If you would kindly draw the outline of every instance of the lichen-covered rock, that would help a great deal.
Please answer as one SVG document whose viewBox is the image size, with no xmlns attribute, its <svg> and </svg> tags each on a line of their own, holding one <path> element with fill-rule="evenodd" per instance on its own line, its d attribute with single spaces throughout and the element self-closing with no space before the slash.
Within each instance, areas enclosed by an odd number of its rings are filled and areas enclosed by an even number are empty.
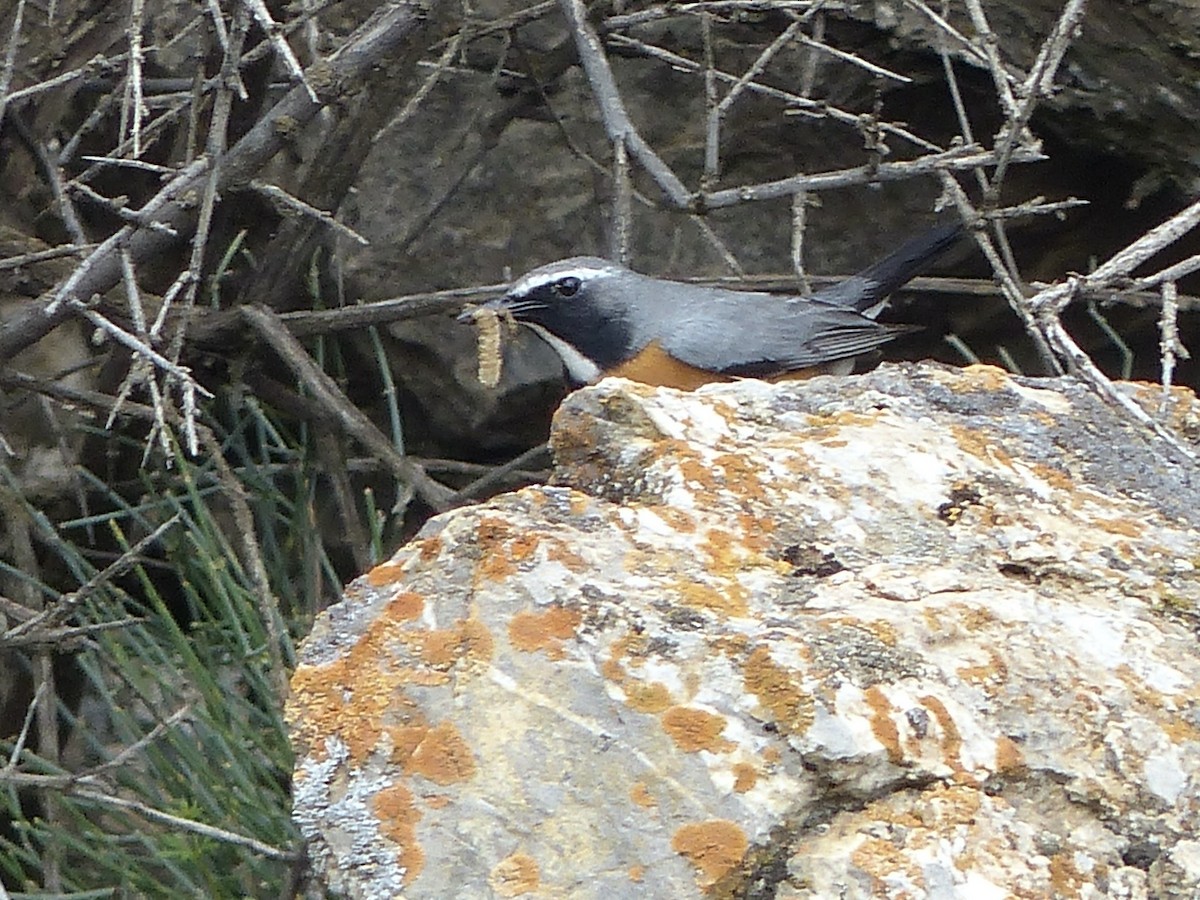
<svg viewBox="0 0 1200 900">
<path fill-rule="evenodd" d="M 433 519 L 416 540 L 347 589 L 345 600 L 319 618 L 293 680 L 296 815 L 327 883 L 352 897 L 906 897 L 1195 897 L 1200 877 L 1200 661 L 1196 640 L 1198 493 L 1192 464 L 1171 457 L 1084 389 L 1068 381 L 1026 382 L 986 368 L 884 367 L 869 375 L 773 386 L 751 381 L 682 393 L 612 380 L 570 396 L 555 419 L 556 485 L 525 490 Z M 1198 420 L 1194 397 L 1177 393 L 1172 413 L 1185 432 Z"/>
</svg>

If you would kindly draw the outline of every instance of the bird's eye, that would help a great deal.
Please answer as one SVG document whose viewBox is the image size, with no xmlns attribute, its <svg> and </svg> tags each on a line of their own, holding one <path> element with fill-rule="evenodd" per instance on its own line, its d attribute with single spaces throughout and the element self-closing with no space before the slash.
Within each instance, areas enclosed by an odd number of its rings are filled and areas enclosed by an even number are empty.
<svg viewBox="0 0 1200 900">
<path fill-rule="evenodd" d="M 581 282 L 579 278 L 571 276 L 563 278 L 557 281 L 554 286 L 556 293 L 563 297 L 570 297 L 575 295 L 579 290 L 581 286 Z"/>
</svg>

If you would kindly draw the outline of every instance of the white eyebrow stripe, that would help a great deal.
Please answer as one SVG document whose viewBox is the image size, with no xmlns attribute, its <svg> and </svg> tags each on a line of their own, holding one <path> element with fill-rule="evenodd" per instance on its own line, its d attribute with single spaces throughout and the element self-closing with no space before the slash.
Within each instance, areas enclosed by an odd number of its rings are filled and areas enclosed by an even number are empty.
<svg viewBox="0 0 1200 900">
<path fill-rule="evenodd" d="M 565 278 L 574 277 L 581 280 L 611 272 L 610 268 L 582 267 L 572 268 L 549 272 L 533 273 L 528 274 L 513 284 L 510 294 L 523 294 Z"/>
</svg>

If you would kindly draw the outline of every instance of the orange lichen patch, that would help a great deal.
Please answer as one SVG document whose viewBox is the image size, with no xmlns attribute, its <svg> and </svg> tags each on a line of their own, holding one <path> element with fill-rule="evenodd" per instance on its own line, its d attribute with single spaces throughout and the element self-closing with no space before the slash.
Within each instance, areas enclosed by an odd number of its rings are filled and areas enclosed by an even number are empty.
<svg viewBox="0 0 1200 900">
<path fill-rule="evenodd" d="M 681 580 L 676 581 L 675 588 L 684 604 L 696 608 L 707 609 L 733 616 L 745 616 L 748 610 L 746 589 L 731 579 L 719 588 L 691 581 Z"/>
<path fill-rule="evenodd" d="M 657 801 L 652 795 L 647 784 L 642 781 L 637 781 L 631 787 L 629 793 L 631 801 L 638 806 L 644 808 L 648 809 L 657 807 Z"/>
<path fill-rule="evenodd" d="M 958 608 L 958 616 L 963 628 L 973 633 L 981 631 L 996 624 L 998 620 L 993 611 L 981 606 L 963 606 Z"/>
<path fill-rule="evenodd" d="M 1069 850 L 1063 850 L 1050 857 L 1049 864 L 1049 874 L 1054 896 L 1061 897 L 1076 897 L 1081 896 L 1081 889 L 1089 879 L 1085 878 L 1077 869 L 1073 860 L 1073 853 Z"/>
<path fill-rule="evenodd" d="M 659 682 L 641 682 L 628 678 L 621 681 L 620 685 L 626 696 L 626 703 L 632 709 L 639 712 L 651 714 L 657 714 L 662 712 L 672 705 L 672 698 L 666 685 Z"/>
<path fill-rule="evenodd" d="M 680 749 L 686 752 L 697 752 L 703 750 L 714 752 L 721 752 L 733 748 L 732 743 L 720 737 L 727 723 L 725 718 L 699 709 L 676 706 L 665 711 L 661 718 L 662 727 Z"/>
<path fill-rule="evenodd" d="M 871 729 L 875 737 L 883 746 L 888 754 L 889 761 L 895 764 L 901 764 L 903 756 L 898 727 L 892 715 L 894 711 L 893 705 L 885 693 L 877 686 L 872 686 L 864 693 L 864 699 L 871 712 Z"/>
<path fill-rule="evenodd" d="M 964 666 L 957 670 L 957 674 L 965 680 L 995 694 L 1009 678 L 1008 662 L 994 649 L 988 648 L 988 662 L 975 666 Z"/>
<path fill-rule="evenodd" d="M 600 675 L 620 687 L 625 696 L 627 705 L 635 711 L 650 714 L 657 714 L 671 706 L 673 701 L 669 689 L 663 683 L 641 681 L 631 675 L 622 663 L 628 661 L 634 667 L 640 667 L 642 660 L 639 656 L 646 651 L 646 636 L 631 632 L 614 641 L 610 649 L 611 656 L 600 663 Z"/>
<path fill-rule="evenodd" d="M 710 528 L 706 533 L 700 548 L 709 555 L 711 566 L 716 570 L 723 573 L 732 570 L 736 570 L 745 556 L 744 551 L 736 537 L 728 531 L 717 528 Z"/>
<path fill-rule="evenodd" d="M 408 762 L 429 733 L 430 729 L 428 723 L 423 716 L 417 716 L 412 723 L 401 725 L 385 725 L 384 730 L 392 741 L 392 748 L 390 759 L 392 763 L 403 768 L 407 766 Z"/>
<path fill-rule="evenodd" d="M 724 472 L 724 487 L 740 498 L 762 500 L 767 495 L 763 485 L 761 468 L 751 464 L 749 455 L 740 453 L 718 455 L 713 462 Z"/>
<path fill-rule="evenodd" d="M 563 641 L 574 637 L 582 618 L 580 611 L 552 605 L 543 612 L 521 611 L 513 616 L 508 629 L 509 641 L 516 650 L 527 652 L 545 651 L 550 659 L 561 659 L 564 654 Z"/>
<path fill-rule="evenodd" d="M 481 665 L 491 660 L 494 652 L 494 638 L 484 623 L 475 617 L 456 621 L 448 628 L 412 633 L 408 642 L 416 646 L 417 652 L 422 662 L 439 671 L 446 671 L 457 665 L 467 664 Z"/>
<path fill-rule="evenodd" d="M 726 820 L 710 820 L 705 822 L 682 826 L 673 835 L 671 844 L 675 852 L 686 858 L 700 873 L 699 883 L 703 886 L 710 886 L 719 881 L 739 866 L 747 850 L 749 843 L 744 831 L 734 822 Z"/>
<path fill-rule="evenodd" d="M 1005 736 L 999 736 L 995 742 L 995 771 L 1000 774 L 1015 774 L 1023 771 L 1027 768 L 1023 753 L 1018 745 L 1011 739 Z"/>
<path fill-rule="evenodd" d="M 570 571 L 577 573 L 584 571 L 587 567 L 587 561 L 567 543 L 556 539 L 552 540 L 543 539 L 543 544 L 548 545 L 546 555 L 547 559 L 561 564 Z"/>
<path fill-rule="evenodd" d="M 934 823 L 940 826 L 951 825 L 975 825 L 981 808 L 983 795 L 975 788 L 952 785 L 935 784 L 923 793 L 926 800 L 925 808 L 932 812 Z M 999 799 L 992 803 L 1003 803 Z"/>
<path fill-rule="evenodd" d="M 383 716 L 404 699 L 400 685 L 413 680 L 415 669 L 390 665 L 397 644 L 402 644 L 406 635 L 414 633 L 406 625 L 384 613 L 377 618 L 343 657 L 321 666 L 299 666 L 292 677 L 288 713 L 296 743 L 303 753 L 311 753 L 320 759 L 325 757 L 324 738 L 337 734 L 346 742 L 352 764 L 360 763 L 376 746 L 383 730 Z"/>
<path fill-rule="evenodd" d="M 500 580 L 510 576 L 515 572 L 510 550 L 505 544 L 514 536 L 514 529 L 506 520 L 493 516 L 482 516 L 476 527 L 476 542 L 483 552 L 476 571 L 479 578 L 487 580 Z"/>
<path fill-rule="evenodd" d="M 399 846 L 399 864 L 405 869 L 404 880 L 408 885 L 418 876 L 424 867 L 425 857 L 424 852 L 417 842 L 415 833 L 416 825 L 422 813 L 415 807 L 411 791 L 400 782 L 379 790 L 372 799 L 372 807 L 381 825 L 381 832 Z"/>
<path fill-rule="evenodd" d="M 645 866 L 638 864 L 636 864 L 629 867 L 628 876 L 631 881 L 635 883 L 639 883 L 644 879 L 645 873 Z"/>
<path fill-rule="evenodd" d="M 653 512 L 674 530 L 682 534 L 689 534 L 694 532 L 696 528 L 696 520 L 692 515 L 676 507 L 662 505 L 653 507 Z"/>
<path fill-rule="evenodd" d="M 368 583 L 375 587 L 382 587 L 394 583 L 403 577 L 403 567 L 400 563 L 388 561 L 375 567 L 367 573 L 365 577 Z"/>
<path fill-rule="evenodd" d="M 770 547 L 769 536 L 776 530 L 777 525 L 773 520 L 743 512 L 739 512 L 736 517 L 742 533 L 741 540 L 746 547 L 759 553 L 765 553 Z"/>
<path fill-rule="evenodd" d="M 405 621 L 418 618 L 424 610 L 424 599 L 421 595 L 414 592 L 403 592 L 392 599 L 386 606 L 384 615 L 395 621 Z"/>
<path fill-rule="evenodd" d="M 1196 742 L 1200 741 L 1200 730 L 1183 716 L 1179 715 L 1169 715 L 1159 718 L 1159 725 L 1168 738 L 1174 742 L 1179 743 L 1191 741 Z"/>
<path fill-rule="evenodd" d="M 710 637 L 709 642 L 713 651 L 730 659 L 739 660 L 746 656 L 751 651 L 751 639 L 743 634 L 734 633 L 725 635 L 714 635 Z"/>
<path fill-rule="evenodd" d="M 618 666 L 618 675 L 611 676 L 606 672 L 606 677 L 613 677 L 616 681 L 623 677 L 624 670 L 620 668 L 621 661 L 627 661 L 632 668 L 637 668 L 642 665 L 649 646 L 649 639 L 645 634 L 634 631 L 630 631 L 614 640 L 610 650 L 610 660 Z"/>
<path fill-rule="evenodd" d="M 1053 487 L 1067 491 L 1074 491 L 1077 485 L 1068 472 L 1056 467 L 1040 463 L 1025 463 L 1030 471 L 1049 485 Z"/>
<path fill-rule="evenodd" d="M 751 790 L 757 783 L 759 776 L 758 770 L 752 765 L 747 762 L 736 763 L 733 767 L 733 771 L 735 779 L 734 784 L 734 791 L 737 793 L 745 793 Z"/>
<path fill-rule="evenodd" d="M 516 572 L 516 568 L 509 556 L 504 551 L 493 551 L 484 554 L 477 567 L 477 574 L 480 580 L 495 581 L 500 581 L 512 576 Z"/>
<path fill-rule="evenodd" d="M 1196 425 L 1196 417 L 1200 412 L 1197 408 L 1196 397 L 1193 391 L 1186 386 L 1172 385 L 1170 389 L 1170 401 L 1167 411 L 1169 423 L 1175 430 L 1186 434 L 1192 432 Z M 1160 404 L 1162 387 L 1156 384 L 1139 385 L 1138 391 L 1140 402 L 1153 404 L 1160 418 L 1162 413 Z"/>
<path fill-rule="evenodd" d="M 420 561 L 424 563 L 428 563 L 440 553 L 444 545 L 440 535 L 415 541 L 410 546 L 418 552 Z"/>
<path fill-rule="evenodd" d="M 710 492 L 716 488 L 716 483 L 712 469 L 702 460 L 695 458 L 684 458 L 678 463 L 679 469 L 685 481 L 698 486 Z"/>
<path fill-rule="evenodd" d="M 870 619 L 851 617 L 836 617 L 824 621 L 827 626 L 840 626 L 868 634 L 889 647 L 896 647 L 899 643 L 899 636 L 893 624 L 883 619 Z"/>
<path fill-rule="evenodd" d="M 499 897 L 514 897 L 532 893 L 540 888 L 540 874 L 538 865 L 532 857 L 525 853 L 517 852 L 500 861 L 491 871 L 488 883 Z"/>
<path fill-rule="evenodd" d="M 911 881 L 917 884 L 923 884 L 922 871 L 905 852 L 903 846 L 898 846 L 890 841 L 875 837 L 867 837 L 851 852 L 851 864 L 876 880 L 870 896 L 889 896 L 888 892 L 884 890 L 884 879 L 902 873 Z"/>
<path fill-rule="evenodd" d="M 519 562 L 529 559 L 536 550 L 540 542 L 540 536 L 534 533 L 527 532 L 514 537 L 508 544 L 509 557 L 514 561 Z"/>
<path fill-rule="evenodd" d="M 1092 520 L 1096 526 L 1110 533 L 1117 534 L 1127 537 L 1136 538 L 1143 536 L 1145 532 L 1145 526 L 1140 523 L 1126 519 L 1105 519 L 1097 518 Z"/>
<path fill-rule="evenodd" d="M 941 745 L 944 753 L 944 761 L 956 771 L 962 771 L 961 757 L 962 745 L 962 737 L 957 725 L 943 702 L 937 697 L 930 695 L 926 695 L 919 698 L 920 703 L 928 709 L 938 720 L 942 733 Z"/>
<path fill-rule="evenodd" d="M 719 528 L 709 528 L 699 548 L 706 553 L 709 559 L 707 569 L 711 574 L 729 577 L 750 566 L 766 566 L 777 567 L 777 562 L 764 556 L 762 551 L 767 547 L 767 541 L 761 533 L 755 534 L 752 539 L 755 546 L 751 546 L 746 534 L 738 534 Z M 784 565 L 782 570 L 790 573 L 791 568 Z"/>
<path fill-rule="evenodd" d="M 957 445 L 964 451 L 980 459 L 1010 468 L 1014 465 L 1012 457 L 1001 447 L 993 441 L 988 433 L 958 425 L 951 425 L 950 430 Z"/>
<path fill-rule="evenodd" d="M 757 647 L 745 661 L 743 676 L 746 688 L 754 695 L 785 733 L 803 733 L 811 726 L 815 713 L 815 705 L 812 697 L 795 683 L 795 674 L 774 661 L 766 647 Z"/>
<path fill-rule="evenodd" d="M 513 536 L 514 530 L 508 521 L 500 517 L 484 515 L 479 519 L 476 529 L 476 540 L 479 545 L 486 549 L 494 548 L 503 543 Z"/>
<path fill-rule="evenodd" d="M 949 381 L 949 385 L 952 390 L 977 390 L 981 388 L 985 390 L 996 391 L 1007 389 L 1010 382 L 1007 373 L 1001 368 L 991 365 L 978 363 L 969 365 L 961 369 L 961 374 L 967 377 L 960 379 L 956 378 Z"/>
<path fill-rule="evenodd" d="M 872 427 L 878 420 L 880 416 L 879 412 L 868 414 L 848 409 L 843 409 L 827 413 L 809 414 L 808 419 L 810 427 L 815 430 L 824 428 L 836 433 L 844 428 L 859 427 Z"/>
<path fill-rule="evenodd" d="M 1113 672 L 1137 700 L 1161 714 L 1155 717 L 1161 729 L 1175 741 L 1200 741 L 1200 730 L 1188 721 L 1188 717 L 1179 714 L 1177 705 L 1186 698 L 1194 700 L 1200 693 L 1194 686 L 1180 694 L 1165 695 L 1148 684 L 1143 676 L 1134 671 L 1129 665 L 1123 663 L 1115 668 Z"/>
<path fill-rule="evenodd" d="M 475 775 L 477 768 L 472 752 L 457 728 L 449 722 L 444 722 L 429 729 L 413 751 L 405 767 L 407 772 L 421 775 L 438 784 L 445 785 L 467 781 Z"/>
<path fill-rule="evenodd" d="M 612 656 L 602 661 L 599 668 L 601 676 L 616 683 L 623 683 L 627 673 L 622 663 L 621 659 L 617 656 Z"/>
</svg>

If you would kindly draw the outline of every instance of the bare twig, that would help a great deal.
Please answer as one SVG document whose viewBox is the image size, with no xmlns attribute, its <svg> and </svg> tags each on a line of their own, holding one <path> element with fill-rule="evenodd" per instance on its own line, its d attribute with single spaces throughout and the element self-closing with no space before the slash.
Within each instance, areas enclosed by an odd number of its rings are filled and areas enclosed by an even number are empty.
<svg viewBox="0 0 1200 900">
<path fill-rule="evenodd" d="M 588 20 L 582 0 L 560 0 L 560 4 L 571 28 L 581 63 L 589 81 L 610 141 L 625 143 L 629 151 L 650 175 L 674 207 L 685 210 L 690 205 L 691 195 L 683 183 L 641 136 L 628 116 L 600 40 Z"/>
<path fill-rule="evenodd" d="M 268 199 L 279 208 L 292 210 L 311 217 L 319 221 L 325 226 L 361 246 L 368 246 L 370 242 L 355 230 L 340 222 L 330 213 L 312 206 L 275 185 L 255 179 L 250 182 L 250 187 Z"/>
<path fill-rule="evenodd" d="M 421 468 L 399 452 L 364 413 L 351 403 L 329 375 L 320 369 L 296 339 L 291 335 L 275 313 L 262 307 L 247 306 L 240 310 L 250 326 L 274 349 L 293 372 L 312 393 L 313 397 L 339 424 L 342 428 L 387 463 L 402 482 L 412 485 L 424 502 L 437 511 L 445 510 L 454 492 L 430 478 Z"/>
<path fill-rule="evenodd" d="M 267 633 L 267 654 L 271 661 L 267 674 L 275 689 L 274 703 L 276 711 L 281 711 L 287 692 L 287 668 L 283 656 L 283 629 L 281 625 L 282 606 L 272 586 L 258 541 L 259 531 L 247 497 L 245 483 L 235 476 L 224 454 L 221 441 L 205 426 L 197 426 L 207 450 L 207 456 L 214 464 L 224 497 L 230 504 L 240 545 L 239 557 L 250 578 L 258 611 Z"/>
<path fill-rule="evenodd" d="M 702 188 L 707 191 L 716 188 L 720 170 L 720 127 L 723 115 L 717 93 L 715 73 L 715 59 L 712 32 L 712 15 L 703 11 L 700 15 L 701 34 L 704 51 L 704 86 L 707 123 L 705 138 L 705 155 Z"/>
<path fill-rule="evenodd" d="M 747 90 L 788 103 L 788 111 L 827 118 L 856 128 L 860 124 L 861 116 L 799 94 L 750 81 L 746 86 Z M 703 71 L 703 65 L 688 58 L 656 46 L 623 35 L 613 34 L 607 38 L 616 47 L 623 48 L 651 58 L 658 59 L 680 70 L 698 73 Z M 885 134 L 899 137 L 919 149 L 939 153 L 943 148 L 898 125 L 891 123 L 880 123 L 880 127 Z M 738 82 L 738 76 L 716 69 L 713 74 L 716 80 L 732 84 Z"/>
<path fill-rule="evenodd" d="M 808 12 L 818 8 L 835 11 L 845 10 L 846 4 L 816 0 L 704 0 L 704 2 L 674 3 L 655 5 L 630 13 L 610 16 L 604 20 L 603 28 L 605 32 L 622 31 L 644 24 L 665 19 L 704 14 L 716 15 L 745 12 L 774 12 L 783 11 Z"/>
<path fill-rule="evenodd" d="M 306 78 L 303 70 L 282 33 L 280 26 L 272 17 L 263 0 L 241 0 L 251 12 L 261 28 L 267 35 L 292 78 L 303 86 L 314 103 L 318 102 L 317 96 Z"/>
<path fill-rule="evenodd" d="M 30 130 L 17 110 L 13 110 L 8 116 L 8 120 L 13 126 L 15 131 L 33 155 L 54 197 L 55 205 L 64 226 L 71 237 L 72 242 L 77 245 L 88 244 L 88 239 L 76 213 L 63 181 L 60 169 L 42 141 Z"/>
<path fill-rule="evenodd" d="M 1160 319 L 1160 348 L 1162 371 L 1161 381 L 1162 387 L 1162 399 L 1160 413 L 1169 401 L 1175 365 L 1177 358 L 1190 359 L 1190 354 L 1180 339 L 1177 326 L 1178 298 L 1176 286 L 1173 281 L 1167 281 L 1162 284 L 1162 313 Z"/>
<path fill-rule="evenodd" d="M 802 294 L 807 296 L 812 293 L 812 283 L 808 276 L 804 263 L 804 237 L 806 229 L 807 210 L 809 203 L 807 192 L 801 191 L 794 194 L 792 198 L 791 258 L 795 279 L 799 286 Z"/>
<path fill-rule="evenodd" d="M 836 48 L 824 42 L 810 37 L 801 33 L 797 37 L 798 42 L 806 46 L 863 69 L 873 75 L 895 81 L 902 84 L 911 84 L 913 79 L 866 60 L 856 55 Z"/>
<path fill-rule="evenodd" d="M 459 51 L 468 32 L 468 28 L 464 26 L 447 43 L 440 58 L 433 65 L 433 70 L 396 116 L 385 124 L 371 139 L 376 142 L 385 135 L 409 120 L 417 111 L 428 95 L 451 68 L 451 63 Z"/>
<path fill-rule="evenodd" d="M 531 464 L 548 452 L 548 444 L 542 443 L 519 455 L 509 462 L 495 468 L 469 484 L 450 498 L 449 505 L 459 506 L 485 495 L 501 483 L 514 472 L 522 469 Z"/>
<path fill-rule="evenodd" d="M 108 807 L 121 809 L 135 813 L 147 819 L 181 831 L 197 834 L 213 840 L 245 848 L 268 858 L 289 861 L 295 858 L 296 852 L 283 850 L 248 836 L 167 813 L 140 802 L 89 789 L 77 788 L 69 792 L 74 795 Z"/>
<path fill-rule="evenodd" d="M 1117 389 L 1078 346 L 1062 326 L 1060 316 L 1063 309 L 1074 299 L 1087 290 L 1110 288 L 1117 282 L 1128 280 L 1131 271 L 1150 257 L 1178 239 L 1200 223 L 1200 201 L 1197 201 L 1120 251 L 1088 275 L 1072 275 L 1064 282 L 1045 288 L 1028 301 L 1040 333 L 1074 372 L 1102 396 L 1116 404 L 1135 420 L 1151 429 L 1172 447 L 1190 459 L 1196 459 L 1195 453 L 1180 442 L 1178 438 L 1125 394 Z"/>
<path fill-rule="evenodd" d="M 212 394 L 192 379 L 190 372 L 186 367 L 179 366 L 163 356 L 139 338 L 105 318 L 85 304 L 73 300 L 68 304 L 94 325 L 137 354 L 147 358 L 160 368 L 172 375 L 181 383 L 191 383 L 202 395 L 212 398 Z"/>
<path fill-rule="evenodd" d="M 1047 371 L 1061 374 L 1062 368 L 1037 326 L 1035 313 L 1026 301 L 1026 296 L 1019 282 L 1019 273 L 1003 261 L 988 234 L 981 230 L 974 233 L 977 244 L 988 261 L 1010 307 L 1022 323 Z M 940 173 L 944 193 L 957 208 L 964 222 L 977 222 L 982 219 L 962 188 L 947 170 Z"/>
<path fill-rule="evenodd" d="M 205 0 L 205 9 L 223 53 L 227 54 L 229 50 L 228 37 L 223 13 L 219 5 L 219 0 Z"/>
<path fill-rule="evenodd" d="M 139 562 L 146 548 L 158 542 L 166 532 L 180 522 L 180 515 L 176 514 L 162 523 L 121 554 L 118 558 L 99 572 L 90 577 L 85 583 L 75 590 L 58 597 L 55 603 L 6 631 L 2 637 L 6 640 L 12 640 L 55 625 L 65 621 L 100 588 L 126 573 Z"/>
<path fill-rule="evenodd" d="M 115 216 L 136 227 L 142 226 L 159 232 L 168 237 L 178 237 L 178 232 L 168 224 L 145 218 L 140 211 L 130 209 L 126 206 L 128 198 L 124 196 L 113 198 L 103 196 L 86 184 L 77 180 L 69 184 L 70 190 L 83 196 L 94 203 L 104 208 Z"/>
<path fill-rule="evenodd" d="M 149 123 L 143 124 L 140 133 L 141 148 L 144 153 L 165 135 L 169 133 L 169 128 L 181 114 L 192 107 L 192 102 L 188 100 L 176 104 L 152 119 Z M 97 161 L 71 180 L 70 184 L 86 183 L 95 178 L 98 173 L 108 168 L 112 164 Z M 121 157 L 132 151 L 132 138 L 126 138 L 108 153 L 108 157 Z M 71 144 L 60 155 L 60 165 L 64 165 L 72 159 L 77 145 Z M 81 139 L 87 132 L 82 126 L 76 136 Z M 101 122 L 91 123 L 93 128 Z M 175 171 L 182 172 L 184 167 Z M 114 100 L 110 96 L 106 101 Z"/>
<path fill-rule="evenodd" d="M 630 259 L 633 224 L 632 198 L 633 194 L 632 176 L 626 148 L 624 142 L 616 142 L 613 147 L 614 152 L 613 165 L 613 183 L 614 187 L 612 225 L 610 248 L 612 257 L 623 264 L 628 264 Z"/>
<path fill-rule="evenodd" d="M 726 189 L 705 195 L 701 199 L 705 209 L 712 209 L 731 206 L 748 201 L 770 200 L 788 196 L 803 191 L 819 191 L 856 185 L 902 180 L 923 175 L 945 173 L 996 164 L 997 154 L 975 146 L 966 146 L 935 154 L 929 154 L 909 161 L 873 164 L 809 175 L 797 175 L 775 181 Z M 1046 158 L 1039 151 L 1032 149 L 1017 150 L 1014 155 L 1018 161 L 1035 161 Z"/>
<path fill-rule="evenodd" d="M 143 99 L 142 66 L 143 61 L 142 38 L 144 23 L 144 0 L 131 0 L 129 30 L 129 63 L 126 78 L 124 101 L 121 108 L 121 119 L 119 131 L 122 136 L 129 135 L 132 141 L 132 152 L 135 159 L 141 155 L 141 133 L 142 117 L 145 111 Z"/>
<path fill-rule="evenodd" d="M 71 244 L 65 244 L 59 246 L 40 251 L 34 251 L 7 258 L 0 259 L 0 271 L 23 268 L 36 263 L 68 256 L 78 256 L 88 252 L 96 246 L 92 244 L 77 245 Z"/>
<path fill-rule="evenodd" d="M 68 297 L 87 298 L 107 291 L 120 280 L 119 247 L 128 246 L 136 263 L 155 255 L 173 243 L 173 239 L 144 226 L 127 226 L 102 243 L 76 270 L 66 282 L 22 312 L 7 319 L 0 328 L 0 360 L 7 361 L 25 347 L 37 341 L 71 315 L 75 308 L 61 302 Z M 313 64 L 321 76 L 309 82 L 328 86 L 329 90 L 319 96 L 328 105 L 380 59 L 388 56 L 419 29 L 441 26 L 444 14 L 422 2 L 383 7 L 329 60 Z M 283 146 L 286 135 L 310 120 L 323 107 L 310 99 L 303 86 L 293 89 L 252 127 L 224 158 L 216 190 L 245 182 Z M 202 161 L 186 168 L 142 208 L 149 220 L 167 224 L 183 234 L 189 232 L 195 217 L 195 197 L 203 188 L 208 165 Z"/>
<path fill-rule="evenodd" d="M 1003 182 L 1013 152 L 1019 144 L 1028 145 L 1033 140 L 1028 130 L 1028 124 L 1040 99 L 1050 93 L 1058 67 L 1077 32 L 1086 7 L 1086 0 L 1068 0 L 1050 34 L 1039 49 L 1039 53 L 1021 89 L 1021 101 L 1016 110 L 1010 112 L 1009 119 L 996 145 L 1000 158 L 993 176 L 993 189 Z"/>
<path fill-rule="evenodd" d="M 10 99 L 9 90 L 15 65 L 17 47 L 20 41 L 25 5 L 25 0 L 18 0 L 14 13 L 13 21 L 5 51 L 5 55 L 3 65 L 0 69 L 0 130 L 2 130 L 6 109 Z"/>
<path fill-rule="evenodd" d="M 983 9 L 981 0 L 964 0 L 967 10 L 978 36 L 978 43 L 969 45 L 981 48 L 986 67 L 991 75 L 996 96 L 1007 119 L 1011 121 L 1017 116 L 1017 103 L 1011 88 L 1012 78 L 1006 70 L 999 54 L 999 40 L 991 28 Z M 952 30 L 946 26 L 945 30 L 949 34 Z"/>
<path fill-rule="evenodd" d="M 905 4 L 926 16 L 936 27 L 940 35 L 949 38 L 977 62 L 984 65 L 991 65 L 987 50 L 983 49 L 956 29 L 943 15 L 937 13 L 921 0 L 904 0 Z M 997 64 L 992 66 L 993 79 L 999 75 L 1007 85 L 1010 81 L 1015 82 L 1016 78 L 1006 73 L 1002 66 Z"/>
</svg>

